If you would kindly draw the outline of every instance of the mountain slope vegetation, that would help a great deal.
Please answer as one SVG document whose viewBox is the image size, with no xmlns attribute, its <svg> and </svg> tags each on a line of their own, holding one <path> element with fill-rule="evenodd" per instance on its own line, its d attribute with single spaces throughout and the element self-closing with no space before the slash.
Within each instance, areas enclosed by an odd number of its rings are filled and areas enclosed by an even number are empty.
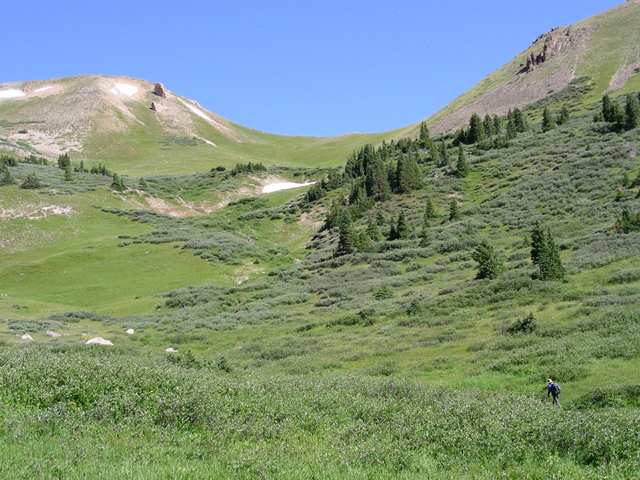
<svg viewBox="0 0 640 480">
<path fill-rule="evenodd" d="M 591 28 L 578 53 L 565 31 L 564 63 L 576 66 L 565 85 L 526 102 L 477 111 L 453 105 L 428 122 L 373 137 L 361 136 L 339 145 L 327 138 L 326 161 L 288 161 L 285 154 L 260 162 L 276 150 L 235 161 L 195 161 L 179 172 L 167 163 L 159 174 L 138 167 L 133 156 L 121 163 L 74 152 L 52 159 L 34 153 L 19 157 L 9 148 L 1 158 L 0 185 L 0 442 L 5 453 L 0 472 L 8 476 L 154 478 L 317 478 L 424 478 L 635 478 L 639 469 L 640 346 L 640 90 L 635 72 L 613 89 L 611 79 L 634 62 L 628 54 L 633 36 L 621 38 L 616 26 L 637 22 L 637 1 L 572 26 L 572 31 Z M 191 150 L 236 141 L 199 134 L 169 142 L 170 148 Z M 317 182 L 311 186 L 261 195 L 263 185 L 280 181 Z M 557 69 L 553 54 L 519 75 L 552 75 Z M 549 402 L 546 385 L 549 377 L 562 384 L 561 410 Z M 584 70 L 585 58 L 602 63 L 602 74 Z M 84 345 L 96 335 L 112 341 L 114 346 Z M 249 131 L 215 118 L 238 137 Z M 465 124 L 456 124 L 447 114 L 465 111 Z M 436 118 L 450 119 L 452 128 L 438 128 Z M 541 48 L 539 41 L 518 63 Z"/>
</svg>

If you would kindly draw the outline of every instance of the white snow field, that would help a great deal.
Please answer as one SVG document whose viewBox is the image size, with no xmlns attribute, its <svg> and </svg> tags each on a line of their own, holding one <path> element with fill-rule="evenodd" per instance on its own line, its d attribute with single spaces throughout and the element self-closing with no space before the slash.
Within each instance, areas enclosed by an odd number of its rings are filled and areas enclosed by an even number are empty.
<svg viewBox="0 0 640 480">
<path fill-rule="evenodd" d="M 276 183 L 264 186 L 262 193 L 270 193 L 282 190 L 291 189 L 315 184 L 316 182 L 301 183 L 286 182 L 282 183 Z"/>
<path fill-rule="evenodd" d="M 33 91 L 37 93 L 42 92 L 53 88 L 53 86 L 47 86 L 46 87 L 38 88 Z"/>
<path fill-rule="evenodd" d="M 6 90 L 0 91 L 0 98 L 10 98 L 21 97 L 26 95 L 25 93 L 19 90 L 13 89 L 9 89 L 11 90 Z"/>
<path fill-rule="evenodd" d="M 115 88 L 114 88 L 110 90 L 112 94 L 117 95 L 118 93 L 119 92 L 125 95 L 130 96 L 131 96 L 138 92 L 138 88 L 134 86 L 126 84 L 119 83 L 115 83 Z"/>
<path fill-rule="evenodd" d="M 180 99 L 185 106 L 186 106 L 197 115 L 210 122 L 214 122 L 211 118 L 207 116 L 204 112 Z"/>
</svg>

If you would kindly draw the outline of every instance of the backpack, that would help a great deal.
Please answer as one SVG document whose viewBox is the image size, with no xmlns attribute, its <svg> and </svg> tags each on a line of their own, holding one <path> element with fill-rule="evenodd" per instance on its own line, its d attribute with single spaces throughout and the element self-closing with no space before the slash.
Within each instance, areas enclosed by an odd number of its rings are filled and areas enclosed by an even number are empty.
<svg viewBox="0 0 640 480">
<path fill-rule="evenodd" d="M 553 383 L 551 389 L 551 393 L 554 395 L 559 395 L 560 391 L 561 393 L 561 388 L 557 383 Z"/>
</svg>

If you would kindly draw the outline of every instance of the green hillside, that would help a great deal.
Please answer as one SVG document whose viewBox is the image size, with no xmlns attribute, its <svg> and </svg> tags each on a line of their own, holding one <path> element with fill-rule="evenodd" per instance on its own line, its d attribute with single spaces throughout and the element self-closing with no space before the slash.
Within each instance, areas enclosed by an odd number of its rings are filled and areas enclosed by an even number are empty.
<svg viewBox="0 0 640 480">
<path fill-rule="evenodd" d="M 52 95 L 0 102 L 0 127 L 4 143 L 0 164 L 0 412 L 1 477 L 13 478 L 573 478 L 636 478 L 640 465 L 640 90 L 633 54 L 640 4 L 629 2 L 558 32 L 550 57 L 519 76 L 530 53 L 539 53 L 545 37 L 426 122 L 387 133 L 330 138 L 280 137 L 246 129 L 206 112 L 207 120 L 196 114 L 176 94 L 157 100 L 151 83 L 121 77 L 118 82 L 139 87 L 126 102 L 110 91 L 113 77 L 64 78 Z M 55 123 L 64 102 L 93 96 L 104 88 L 111 113 L 96 116 L 86 139 L 66 157 L 44 154 L 46 129 L 24 119 Z M 486 103 L 488 92 L 530 92 L 513 105 Z M 317 182 L 310 186 L 262 194 L 263 186 L 283 182 Z M 561 409 L 551 403 L 546 389 L 549 377 L 561 384 Z M 57 141 L 78 144 L 82 136 L 62 131 Z M 154 100 L 165 102 L 163 118 L 146 106 Z M 114 345 L 86 345 L 97 336 Z M 539 89 L 552 77 L 557 88 Z M 574 66 L 567 77 L 558 64 Z"/>
</svg>

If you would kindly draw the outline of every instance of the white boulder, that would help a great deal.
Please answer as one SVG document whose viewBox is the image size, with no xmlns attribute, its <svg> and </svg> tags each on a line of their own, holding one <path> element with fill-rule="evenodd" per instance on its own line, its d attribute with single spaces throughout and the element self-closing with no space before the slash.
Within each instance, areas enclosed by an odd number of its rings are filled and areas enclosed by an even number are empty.
<svg viewBox="0 0 640 480">
<path fill-rule="evenodd" d="M 165 348 L 165 352 L 172 353 L 177 353 L 178 351 L 178 350 L 171 347 L 170 347 L 166 349 Z"/>
<path fill-rule="evenodd" d="M 58 333 L 50 330 L 46 331 L 46 334 L 51 336 L 52 337 L 56 338 L 61 336 L 62 335 Z"/>
<path fill-rule="evenodd" d="M 33 338 L 27 333 L 26 333 L 20 337 L 22 338 L 20 339 L 28 341 L 33 341 Z"/>
<path fill-rule="evenodd" d="M 131 335 L 135 333 L 134 330 L 135 329 L 129 328 L 131 329 L 127 329 L 126 332 L 127 334 Z"/>
<path fill-rule="evenodd" d="M 109 345 L 114 345 L 111 341 L 104 339 L 101 337 L 96 337 L 89 340 L 84 344 L 88 345 L 90 344 Z"/>
</svg>

